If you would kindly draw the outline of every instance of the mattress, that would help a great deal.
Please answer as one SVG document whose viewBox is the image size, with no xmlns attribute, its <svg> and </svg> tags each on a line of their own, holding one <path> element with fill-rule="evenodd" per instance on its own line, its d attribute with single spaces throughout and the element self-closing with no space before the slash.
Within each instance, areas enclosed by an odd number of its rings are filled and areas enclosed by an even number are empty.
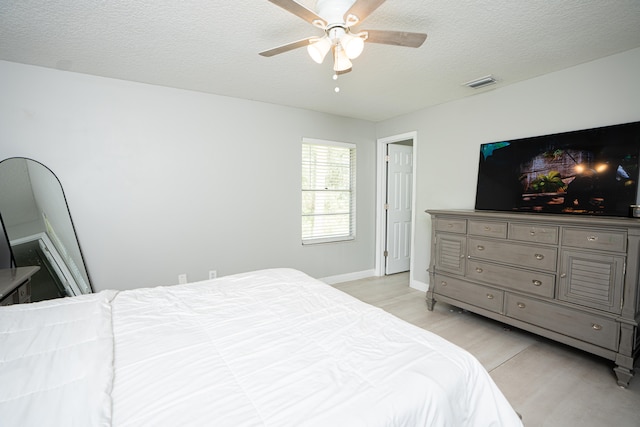
<svg viewBox="0 0 640 427">
<path fill-rule="evenodd" d="M 2 425 L 203 426 L 410 426 L 518 426 L 522 423 L 480 363 L 467 352 L 436 335 L 416 327 L 293 269 L 269 269 L 184 285 L 115 291 L 0 309 L 0 420 Z"/>
</svg>

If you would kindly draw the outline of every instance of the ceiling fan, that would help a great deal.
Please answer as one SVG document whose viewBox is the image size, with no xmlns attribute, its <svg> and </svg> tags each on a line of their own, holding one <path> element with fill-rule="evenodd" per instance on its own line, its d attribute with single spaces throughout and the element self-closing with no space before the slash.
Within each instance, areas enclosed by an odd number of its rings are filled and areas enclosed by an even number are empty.
<svg viewBox="0 0 640 427">
<path fill-rule="evenodd" d="M 306 46 L 309 54 L 315 62 L 322 63 L 327 55 L 331 50 L 334 63 L 333 68 L 336 75 L 346 73 L 352 70 L 352 64 L 351 60 L 356 58 L 362 53 L 365 42 L 376 43 L 417 48 L 421 46 L 427 38 L 427 34 L 398 31 L 372 30 L 364 30 L 356 31 L 352 28 L 360 23 L 382 4 L 386 0 L 316 0 L 316 12 L 293 0 L 268 0 L 273 3 L 324 31 L 324 35 L 320 37 L 310 37 L 260 52 L 262 56 L 269 57 L 302 47 Z"/>
</svg>

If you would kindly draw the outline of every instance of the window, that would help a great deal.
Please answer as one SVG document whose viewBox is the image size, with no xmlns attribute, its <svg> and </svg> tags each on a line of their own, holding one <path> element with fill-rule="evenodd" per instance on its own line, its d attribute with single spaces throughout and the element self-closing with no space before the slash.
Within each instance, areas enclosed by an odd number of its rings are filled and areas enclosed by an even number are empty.
<svg viewBox="0 0 640 427">
<path fill-rule="evenodd" d="M 343 143 L 308 139 L 304 138 L 302 145 L 302 243 L 307 244 L 331 242 L 346 240 L 351 240 L 355 238 L 355 162 L 356 148 L 355 144 Z"/>
</svg>

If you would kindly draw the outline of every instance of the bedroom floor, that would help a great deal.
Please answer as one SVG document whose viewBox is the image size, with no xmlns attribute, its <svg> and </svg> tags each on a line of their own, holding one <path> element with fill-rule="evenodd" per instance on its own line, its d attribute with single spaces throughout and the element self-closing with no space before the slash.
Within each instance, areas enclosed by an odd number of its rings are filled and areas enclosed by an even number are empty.
<svg viewBox="0 0 640 427">
<path fill-rule="evenodd" d="M 389 276 L 370 278 L 336 284 L 335 287 L 365 302 L 383 309 L 410 323 L 438 334 L 472 353 L 484 366 L 515 409 L 522 415 L 525 426 L 598 426 L 635 427 L 640 426 L 640 374 L 631 380 L 629 388 L 625 389 L 617 386 L 612 362 L 535 335 L 442 303 L 437 303 L 433 312 L 427 310 L 424 293 L 410 288 L 408 272 Z"/>
</svg>

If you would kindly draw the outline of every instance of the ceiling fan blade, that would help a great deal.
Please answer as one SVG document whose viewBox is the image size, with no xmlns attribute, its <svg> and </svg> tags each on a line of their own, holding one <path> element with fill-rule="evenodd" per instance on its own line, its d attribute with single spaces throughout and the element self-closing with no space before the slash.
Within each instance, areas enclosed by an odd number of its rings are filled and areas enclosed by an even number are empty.
<svg viewBox="0 0 640 427">
<path fill-rule="evenodd" d="M 268 0 L 278 6 L 299 17 L 313 25 L 318 26 L 322 28 L 326 27 L 327 23 L 318 15 L 313 11 L 302 5 L 293 0 Z"/>
<path fill-rule="evenodd" d="M 417 48 L 421 46 L 427 38 L 427 34 L 398 31 L 372 30 L 361 30 L 369 34 L 366 40 L 368 42 Z"/>
<path fill-rule="evenodd" d="M 365 19 L 383 3 L 386 1 L 384 0 L 356 0 L 349 10 L 344 15 L 346 20 L 349 15 L 355 15 L 358 19 L 358 23 L 360 23 Z"/>
<path fill-rule="evenodd" d="M 309 37 L 304 39 L 293 42 L 273 48 L 259 53 L 262 56 L 269 57 L 302 47 L 308 46 L 311 40 L 317 39 L 319 37 Z"/>
</svg>

